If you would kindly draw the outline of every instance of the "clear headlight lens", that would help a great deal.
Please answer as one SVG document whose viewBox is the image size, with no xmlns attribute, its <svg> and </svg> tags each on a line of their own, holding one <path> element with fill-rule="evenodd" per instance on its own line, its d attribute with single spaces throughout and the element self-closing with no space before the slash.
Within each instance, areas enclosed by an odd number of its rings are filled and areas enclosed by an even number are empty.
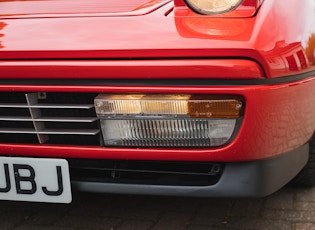
<svg viewBox="0 0 315 230">
<path fill-rule="evenodd" d="M 233 134 L 238 118 L 242 115 L 243 107 L 243 103 L 241 97 L 213 96 L 170 95 L 111 95 L 101 94 L 95 100 L 95 106 L 96 112 L 100 120 L 104 143 L 107 146 L 146 147 L 204 147 L 219 146 L 227 143 Z"/>
<path fill-rule="evenodd" d="M 187 5 L 195 11 L 199 13 L 206 14 L 219 14 L 228 12 L 236 8 L 237 7 L 241 4 L 243 0 L 185 0 Z"/>
</svg>

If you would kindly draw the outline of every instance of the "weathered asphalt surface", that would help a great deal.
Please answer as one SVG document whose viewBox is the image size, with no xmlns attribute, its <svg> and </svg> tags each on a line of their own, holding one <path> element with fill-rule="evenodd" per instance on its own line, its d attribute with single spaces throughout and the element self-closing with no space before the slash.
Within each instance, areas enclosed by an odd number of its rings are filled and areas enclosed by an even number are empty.
<svg viewBox="0 0 315 230">
<path fill-rule="evenodd" d="M 226 229 L 274 229 L 307 230 L 315 229 L 315 189 L 285 188 L 275 194 L 261 199 L 223 199 L 143 196 L 83 193 L 75 192 L 71 205 L 18 202 L 0 201 L 0 229 L 28 229 L 32 230 L 41 229 L 59 229 L 63 230 L 80 229 L 139 230 L 172 230 L 183 229 L 187 230 Z"/>
</svg>

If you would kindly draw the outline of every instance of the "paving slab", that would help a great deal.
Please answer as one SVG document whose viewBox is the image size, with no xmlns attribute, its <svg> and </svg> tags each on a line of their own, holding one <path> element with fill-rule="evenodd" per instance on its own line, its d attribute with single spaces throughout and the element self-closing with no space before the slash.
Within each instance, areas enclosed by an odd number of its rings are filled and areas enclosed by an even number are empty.
<svg viewBox="0 0 315 230">
<path fill-rule="evenodd" d="M 0 215 L 1 229 L 15 230 L 40 229 L 83 230 L 88 229 L 123 230 L 206 230 L 229 229 L 233 230 L 256 229 L 261 230 L 272 229 L 292 230 L 315 229 L 315 189 L 290 188 L 286 187 L 274 194 L 264 198 L 238 199 L 226 199 L 179 197 L 145 196 L 89 193 L 74 192 L 72 204 L 55 204 L 0 201 Z"/>
</svg>

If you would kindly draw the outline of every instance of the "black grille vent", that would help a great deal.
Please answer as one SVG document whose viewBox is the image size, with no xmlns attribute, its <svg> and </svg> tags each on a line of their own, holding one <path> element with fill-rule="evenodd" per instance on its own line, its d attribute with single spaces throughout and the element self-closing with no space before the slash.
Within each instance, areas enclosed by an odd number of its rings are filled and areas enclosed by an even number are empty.
<svg viewBox="0 0 315 230">
<path fill-rule="evenodd" d="M 97 94 L 77 93 L 45 93 L 0 93 L 0 141 L 3 143 L 40 143 L 59 144 L 82 145 L 100 145 L 98 120 L 95 114 L 94 105 L 94 99 Z"/>
<path fill-rule="evenodd" d="M 221 176 L 224 166 L 223 164 L 215 163 L 183 162 L 169 162 L 147 161 L 126 161 L 104 160 L 76 159 L 68 159 L 69 163 L 71 178 L 74 181 L 96 182 L 109 183 L 140 184 L 154 185 L 191 186 L 206 186 L 216 184 Z"/>
</svg>

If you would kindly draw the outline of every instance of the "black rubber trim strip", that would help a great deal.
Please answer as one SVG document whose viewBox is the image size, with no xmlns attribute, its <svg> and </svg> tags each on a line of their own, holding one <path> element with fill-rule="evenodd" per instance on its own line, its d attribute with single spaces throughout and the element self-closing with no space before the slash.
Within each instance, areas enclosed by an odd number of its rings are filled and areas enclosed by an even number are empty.
<svg viewBox="0 0 315 230">
<path fill-rule="evenodd" d="M 263 85 L 282 84 L 294 82 L 306 79 L 315 76 L 315 71 L 310 71 L 310 72 L 294 75 L 288 76 L 269 79 L 250 79 L 246 80 L 216 79 L 194 79 L 192 76 L 192 79 L 0 79 L 0 85 L 55 85 L 59 86 L 63 85 L 88 86 L 150 86 L 231 86 L 254 85 Z"/>
</svg>

